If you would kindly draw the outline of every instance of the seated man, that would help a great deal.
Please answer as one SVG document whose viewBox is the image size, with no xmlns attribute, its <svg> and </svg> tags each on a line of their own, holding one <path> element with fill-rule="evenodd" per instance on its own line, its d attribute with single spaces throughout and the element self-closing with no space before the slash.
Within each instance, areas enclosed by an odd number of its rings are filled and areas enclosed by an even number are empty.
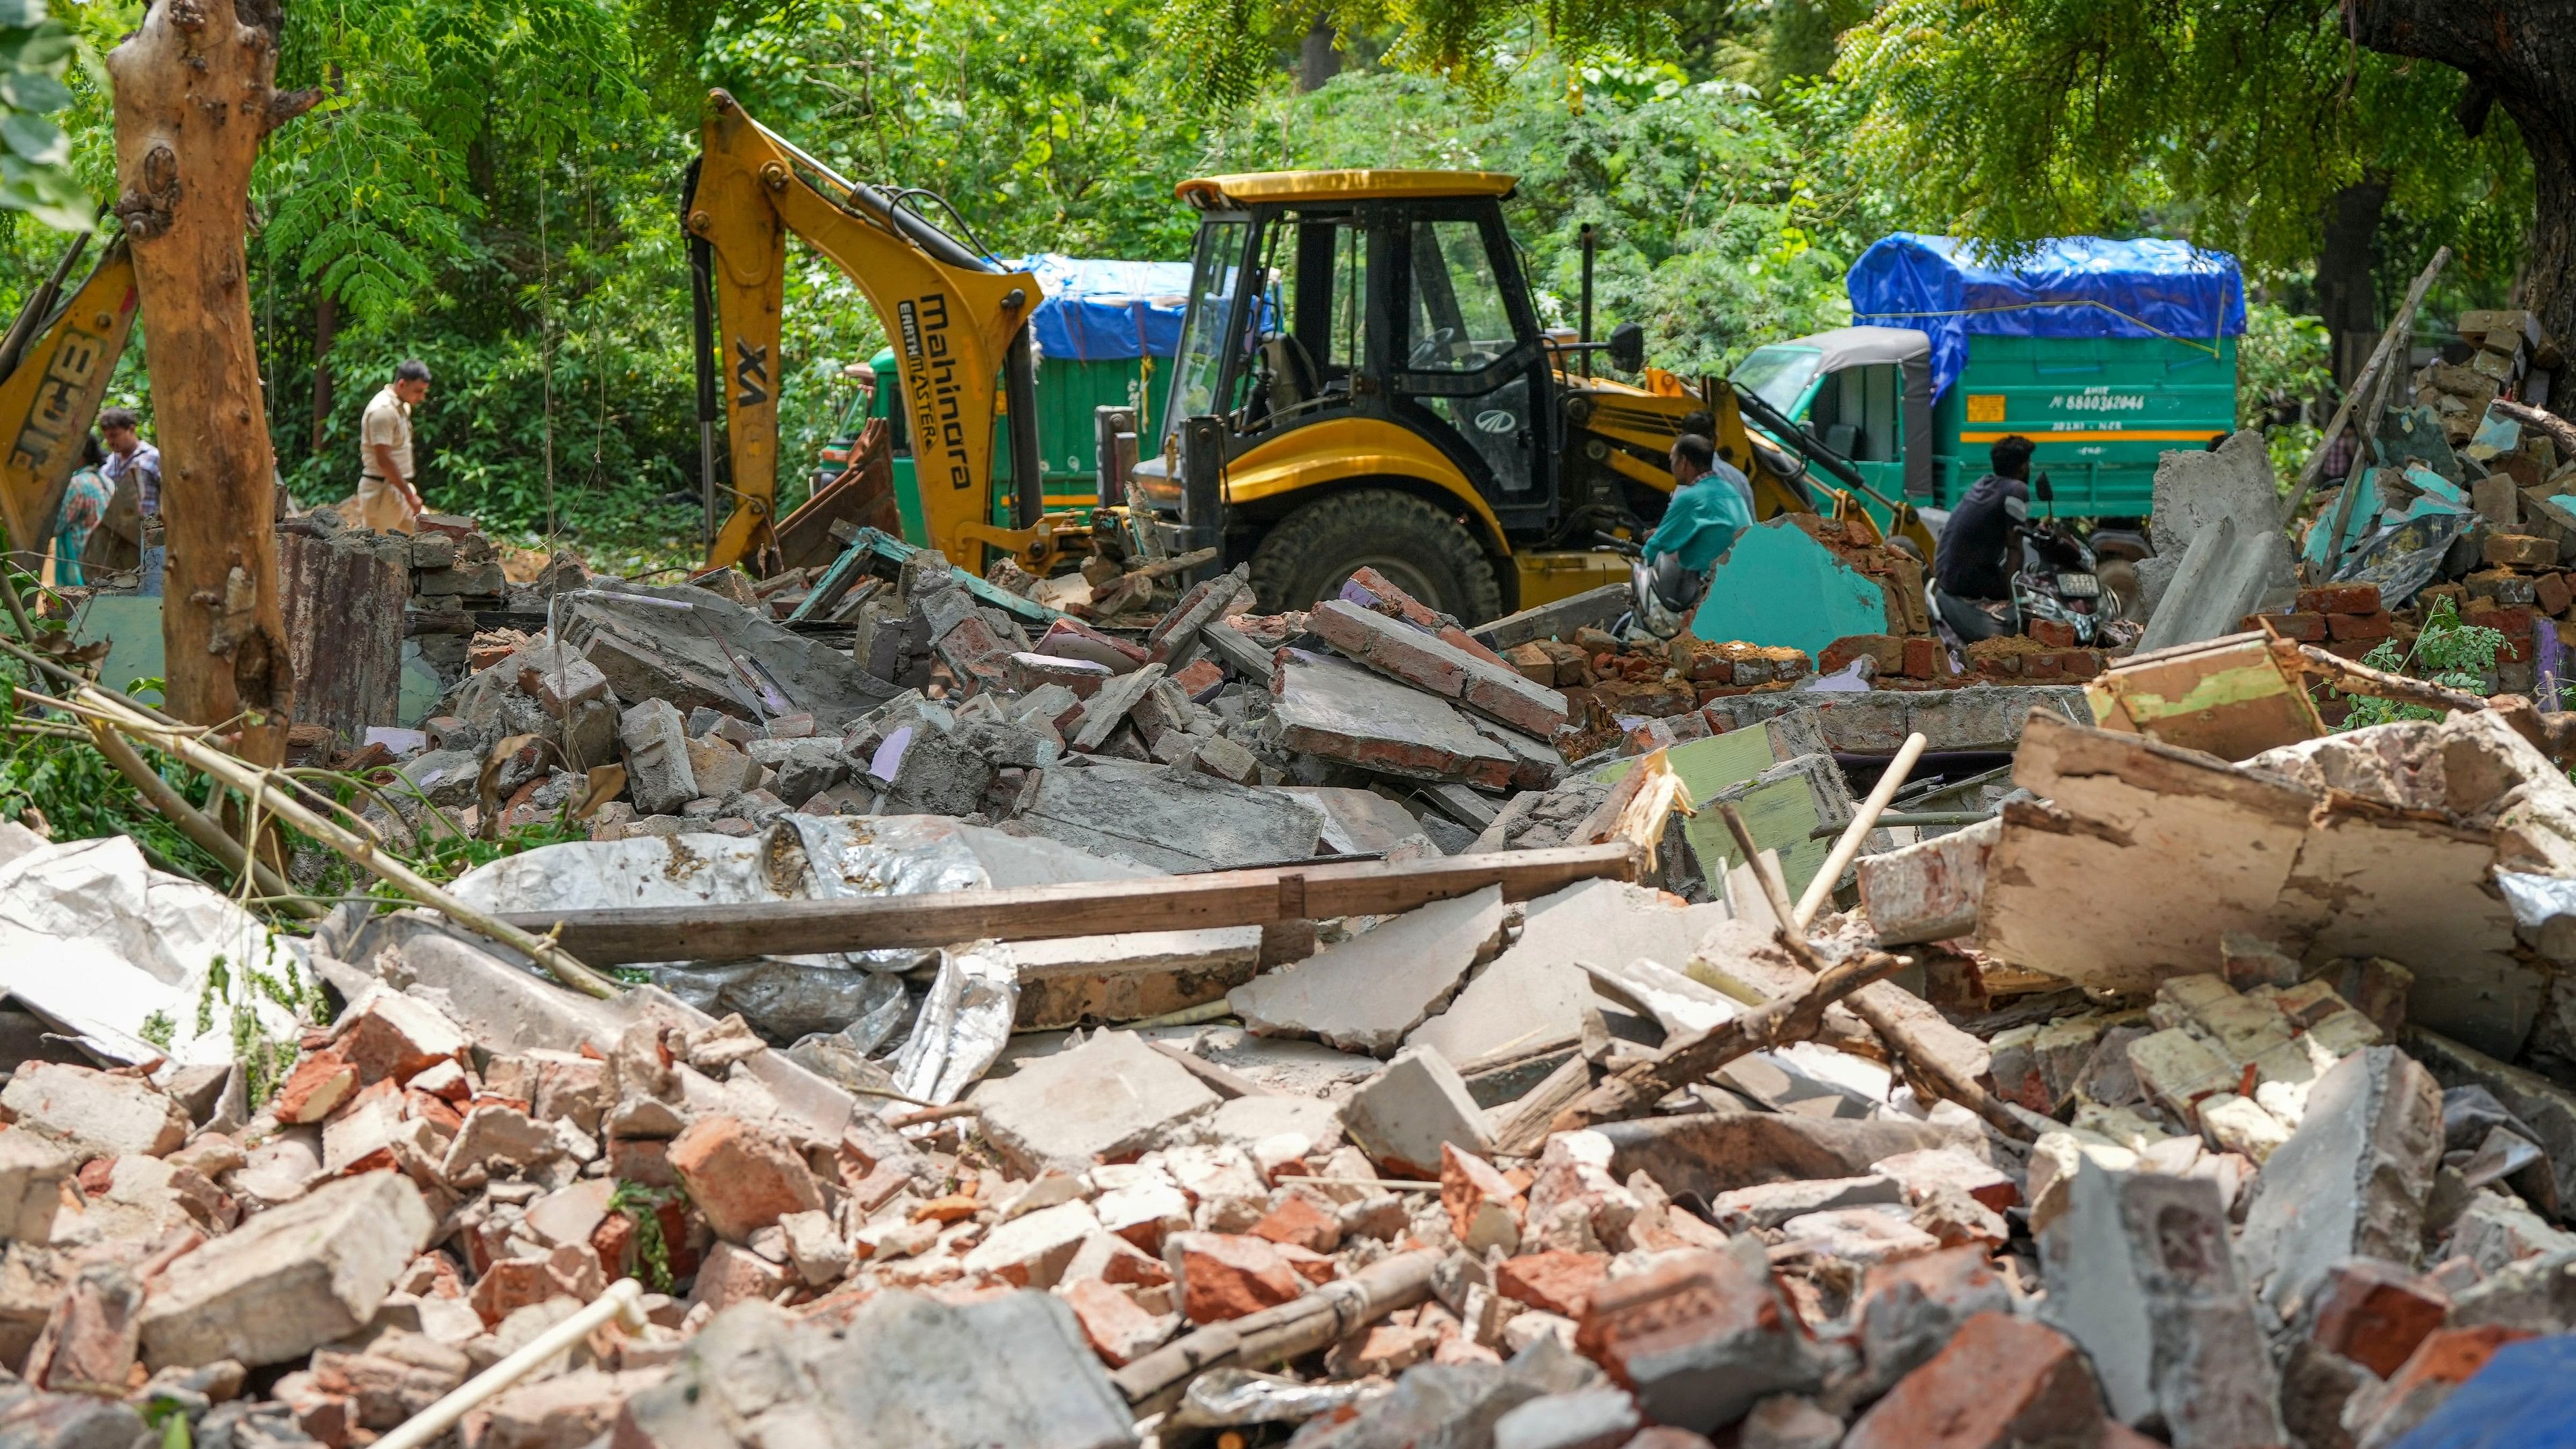
<svg viewBox="0 0 2576 1449">
<path fill-rule="evenodd" d="M 1739 471 L 1716 458 L 1712 443 L 1704 436 L 1687 433 L 1676 440 L 1669 457 L 1677 485 L 1660 523 L 1646 542 L 1642 550 L 1650 565 L 1672 556 L 1677 570 L 1693 575 L 1704 574 L 1725 553 L 1739 533 L 1752 525 L 1748 483 Z"/>
<path fill-rule="evenodd" d="M 1991 471 L 1972 485 L 1954 509 L 1942 533 L 1936 555 L 1934 599 L 1944 619 L 1963 641 L 1970 642 L 2010 632 L 2008 611 L 1984 607 L 2010 600 L 2015 546 L 2019 530 L 2028 517 L 2029 466 L 2034 444 L 2016 433 L 1998 440 L 1990 448 Z"/>
</svg>

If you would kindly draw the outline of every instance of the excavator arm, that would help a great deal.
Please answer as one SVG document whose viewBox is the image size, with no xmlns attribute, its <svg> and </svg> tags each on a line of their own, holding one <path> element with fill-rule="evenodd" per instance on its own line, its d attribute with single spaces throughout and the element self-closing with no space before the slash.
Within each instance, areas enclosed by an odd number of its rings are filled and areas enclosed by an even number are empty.
<svg viewBox="0 0 2576 1449">
<path fill-rule="evenodd" d="M 1044 517 L 1029 320 L 1043 294 L 1033 275 L 1005 271 L 931 222 L 901 192 L 848 181 L 749 117 L 726 91 L 711 92 L 700 157 L 682 205 L 700 285 L 701 423 L 712 433 L 711 394 L 721 391 L 730 486 L 710 478 L 711 491 L 729 492 L 733 503 L 710 548 L 710 567 L 760 561 L 770 549 L 777 502 L 781 317 L 786 237 L 792 232 L 840 267 L 867 297 L 895 351 L 929 543 L 960 564 L 980 570 L 986 545 L 1039 565 L 1053 554 L 1052 530 Z M 1015 489 L 1013 529 L 990 523 L 996 417 L 1010 422 Z M 713 473 L 716 453 L 708 435 L 702 460 Z"/>
<path fill-rule="evenodd" d="M 127 342 L 139 299 L 127 243 L 119 236 L 67 301 L 62 300 L 62 287 L 86 242 L 73 244 L 50 279 L 36 290 L 0 343 L 0 426 L 8 440 L 5 460 L 0 460 L 0 521 L 5 521 L 11 549 L 41 555 L 52 535 L 67 481 L 79 462 L 83 442 L 98 413 L 114 367 Z"/>
</svg>

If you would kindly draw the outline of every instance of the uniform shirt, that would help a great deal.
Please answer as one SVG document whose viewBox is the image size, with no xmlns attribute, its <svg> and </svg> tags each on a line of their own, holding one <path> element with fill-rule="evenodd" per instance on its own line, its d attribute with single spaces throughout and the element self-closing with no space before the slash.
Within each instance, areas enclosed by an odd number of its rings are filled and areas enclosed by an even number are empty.
<svg viewBox="0 0 2576 1449">
<path fill-rule="evenodd" d="M 133 453 L 125 455 L 110 451 L 100 470 L 110 485 L 120 484 L 129 471 L 134 474 L 137 486 L 138 511 L 144 516 L 157 516 L 162 481 L 160 456 L 155 445 L 139 441 Z"/>
<path fill-rule="evenodd" d="M 1935 561 L 1935 580 L 1942 591 L 1960 599 L 1997 600 L 2010 597 L 2009 551 L 2013 525 L 2027 519 L 2029 490 L 2026 481 L 1989 474 L 1976 481 L 1954 510 L 1938 542 Z"/>
<path fill-rule="evenodd" d="M 380 445 L 389 448 L 394 463 L 404 481 L 413 482 L 416 478 L 412 448 L 411 408 L 398 397 L 393 384 L 388 383 L 368 404 L 362 416 L 361 439 L 362 476 L 381 477 L 374 449 Z"/>
<path fill-rule="evenodd" d="M 1723 556 L 1736 537 L 1753 523 L 1750 509 L 1732 481 L 1722 473 L 1714 472 L 1675 490 L 1661 522 L 1646 542 L 1643 552 L 1649 561 L 1668 553 L 1678 554 L 1683 567 L 1694 573 L 1704 572 Z"/>
</svg>

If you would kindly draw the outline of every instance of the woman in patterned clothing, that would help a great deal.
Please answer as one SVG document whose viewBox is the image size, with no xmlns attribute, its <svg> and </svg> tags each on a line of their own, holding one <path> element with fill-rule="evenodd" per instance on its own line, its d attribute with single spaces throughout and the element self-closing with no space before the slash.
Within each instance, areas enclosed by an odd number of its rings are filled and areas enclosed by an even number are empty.
<svg viewBox="0 0 2576 1449">
<path fill-rule="evenodd" d="M 85 581 L 80 559 L 89 535 L 101 524 L 113 490 L 99 469 L 105 454 L 95 433 L 84 438 L 82 464 L 70 477 L 62 500 L 54 545 L 56 585 L 81 586 Z"/>
</svg>

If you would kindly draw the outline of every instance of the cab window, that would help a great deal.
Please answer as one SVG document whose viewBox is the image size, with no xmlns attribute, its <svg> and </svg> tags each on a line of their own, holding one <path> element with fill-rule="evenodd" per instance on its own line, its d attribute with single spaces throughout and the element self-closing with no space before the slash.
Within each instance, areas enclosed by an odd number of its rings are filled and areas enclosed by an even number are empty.
<svg viewBox="0 0 2576 1449">
<path fill-rule="evenodd" d="M 1419 372 L 1475 372 L 1492 365 L 1512 350 L 1515 335 L 1481 227 L 1474 220 L 1440 220 L 1414 222 L 1410 234 L 1412 293 L 1404 351 L 1407 369 Z"/>
</svg>

